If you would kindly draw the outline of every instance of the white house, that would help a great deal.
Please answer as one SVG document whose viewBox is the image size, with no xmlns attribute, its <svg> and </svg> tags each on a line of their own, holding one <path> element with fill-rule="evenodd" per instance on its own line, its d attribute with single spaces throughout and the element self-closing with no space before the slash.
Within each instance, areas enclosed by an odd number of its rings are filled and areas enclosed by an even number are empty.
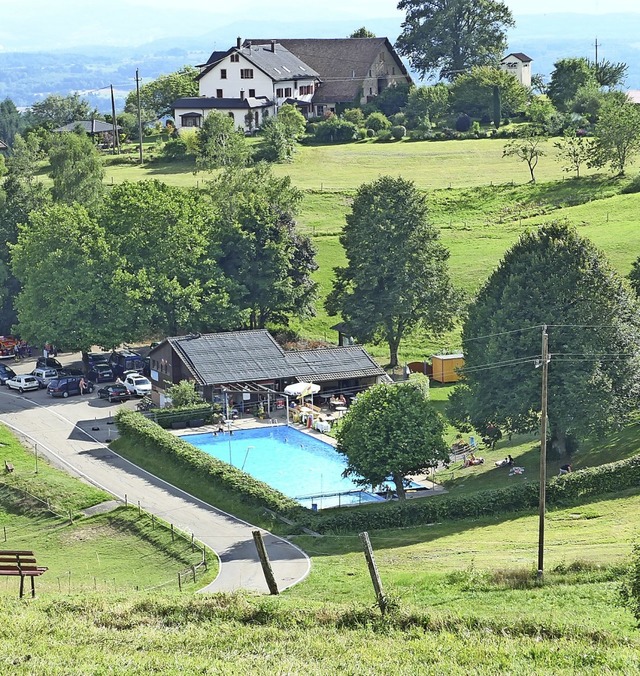
<svg viewBox="0 0 640 676">
<path fill-rule="evenodd" d="M 199 127 L 208 113 L 215 109 L 232 116 L 237 125 L 247 131 L 259 128 L 266 116 L 275 114 L 283 102 L 297 105 L 305 117 L 316 116 L 363 104 L 380 94 L 387 87 L 412 81 L 404 65 L 387 38 L 377 38 L 303 39 L 259 39 L 242 41 L 238 38 L 236 46 L 224 52 L 213 52 L 206 63 L 201 65 L 198 77 L 200 96 L 180 99 L 174 103 L 174 118 L 178 129 L 186 127 Z"/>
<path fill-rule="evenodd" d="M 218 110 L 232 117 L 237 126 L 247 131 L 260 127 L 264 118 L 275 113 L 283 103 L 294 103 L 300 107 L 303 113 L 309 115 L 312 98 L 319 83 L 318 73 L 274 40 L 264 44 L 242 43 L 238 37 L 237 46 L 224 52 L 214 52 L 206 63 L 200 66 L 200 72 L 198 76 L 200 97 L 181 98 L 173 104 L 177 129 L 201 126 L 204 119 L 211 110 Z"/>
<path fill-rule="evenodd" d="M 501 69 L 512 74 L 523 86 L 531 88 L 531 65 L 532 59 L 524 53 L 511 53 L 501 59 L 500 66 Z"/>
</svg>

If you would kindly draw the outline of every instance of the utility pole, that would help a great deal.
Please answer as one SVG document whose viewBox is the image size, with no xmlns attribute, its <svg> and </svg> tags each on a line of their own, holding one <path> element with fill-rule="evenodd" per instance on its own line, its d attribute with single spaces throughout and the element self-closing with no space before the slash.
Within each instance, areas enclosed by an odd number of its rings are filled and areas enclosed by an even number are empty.
<svg viewBox="0 0 640 676">
<path fill-rule="evenodd" d="M 595 39 L 595 70 L 597 76 L 598 66 L 598 48 L 599 46 L 597 36 Z"/>
<path fill-rule="evenodd" d="M 548 351 L 548 342 L 547 325 L 543 325 L 542 332 L 542 375 L 541 408 L 540 437 L 541 442 L 540 455 L 540 477 L 539 500 L 539 526 L 538 549 L 538 561 L 537 572 L 538 578 L 542 578 L 544 570 L 544 540 L 545 520 L 546 498 L 546 464 L 547 442 L 547 410 L 548 388 L 548 366 L 550 359 Z"/>
<path fill-rule="evenodd" d="M 111 99 L 112 117 L 112 132 L 113 136 L 112 149 L 112 154 L 116 154 L 116 147 L 119 151 L 119 141 L 117 129 L 117 125 L 114 93 L 113 86 L 111 83 L 110 88 Z"/>
<path fill-rule="evenodd" d="M 142 125 L 141 115 L 140 100 L 140 86 L 139 69 L 136 69 L 136 82 L 137 104 L 138 123 L 139 139 L 139 162 L 142 166 L 143 162 L 143 148 Z"/>
</svg>

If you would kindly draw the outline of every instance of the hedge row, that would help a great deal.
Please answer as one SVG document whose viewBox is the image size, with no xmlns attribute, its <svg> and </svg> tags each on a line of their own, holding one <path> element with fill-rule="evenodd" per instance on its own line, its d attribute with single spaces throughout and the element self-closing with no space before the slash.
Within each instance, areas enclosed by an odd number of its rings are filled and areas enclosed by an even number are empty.
<svg viewBox="0 0 640 676">
<path fill-rule="evenodd" d="M 528 481 L 503 488 L 478 492 L 474 494 L 417 499 L 358 507 L 350 507 L 327 510 L 315 516 L 306 514 L 304 518 L 305 525 L 321 533 L 343 533 L 421 525 L 435 522 L 504 514 L 532 509 L 538 505 L 539 495 L 539 482 Z M 554 477 L 547 481 L 546 497 L 548 505 L 573 504 L 585 498 L 640 487 L 640 454 L 628 459 L 578 471 L 559 477 Z"/>
<path fill-rule="evenodd" d="M 245 473 L 239 469 L 212 457 L 136 412 L 122 409 L 116 414 L 116 422 L 119 433 L 123 438 L 153 449 L 169 458 L 180 467 L 210 478 L 212 486 L 228 491 L 251 507 L 266 508 L 280 514 L 292 514 L 303 509 L 298 503 L 275 489 Z"/>
<path fill-rule="evenodd" d="M 147 413 L 146 417 L 152 420 L 162 427 L 169 428 L 175 422 L 187 422 L 193 420 L 201 419 L 206 423 L 210 423 L 213 415 L 211 404 L 198 404 L 178 408 L 152 409 Z"/>
</svg>

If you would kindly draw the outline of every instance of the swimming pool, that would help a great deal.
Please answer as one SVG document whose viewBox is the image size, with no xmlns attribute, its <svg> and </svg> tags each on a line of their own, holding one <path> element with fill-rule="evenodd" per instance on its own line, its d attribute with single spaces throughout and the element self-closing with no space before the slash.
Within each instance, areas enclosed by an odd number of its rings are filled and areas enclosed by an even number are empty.
<svg viewBox="0 0 640 676">
<path fill-rule="evenodd" d="M 330 445 L 312 436 L 286 426 L 234 431 L 232 435 L 227 432 L 216 435 L 210 433 L 182 436 L 183 439 L 210 455 L 239 468 L 310 508 L 315 504 L 320 509 L 338 505 L 355 504 L 382 500 L 379 496 L 363 491 L 350 480 L 341 476 L 346 466 L 345 459 Z"/>
</svg>

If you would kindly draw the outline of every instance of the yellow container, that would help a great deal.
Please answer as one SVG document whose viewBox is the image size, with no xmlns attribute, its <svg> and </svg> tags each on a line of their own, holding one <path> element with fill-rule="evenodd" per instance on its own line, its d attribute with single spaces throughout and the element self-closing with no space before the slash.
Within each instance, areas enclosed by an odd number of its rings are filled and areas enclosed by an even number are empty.
<svg viewBox="0 0 640 676">
<path fill-rule="evenodd" d="M 464 354 L 451 354 L 447 355 L 432 355 L 433 380 L 443 383 L 456 382 L 460 379 L 460 374 L 456 371 L 464 366 Z"/>
</svg>

